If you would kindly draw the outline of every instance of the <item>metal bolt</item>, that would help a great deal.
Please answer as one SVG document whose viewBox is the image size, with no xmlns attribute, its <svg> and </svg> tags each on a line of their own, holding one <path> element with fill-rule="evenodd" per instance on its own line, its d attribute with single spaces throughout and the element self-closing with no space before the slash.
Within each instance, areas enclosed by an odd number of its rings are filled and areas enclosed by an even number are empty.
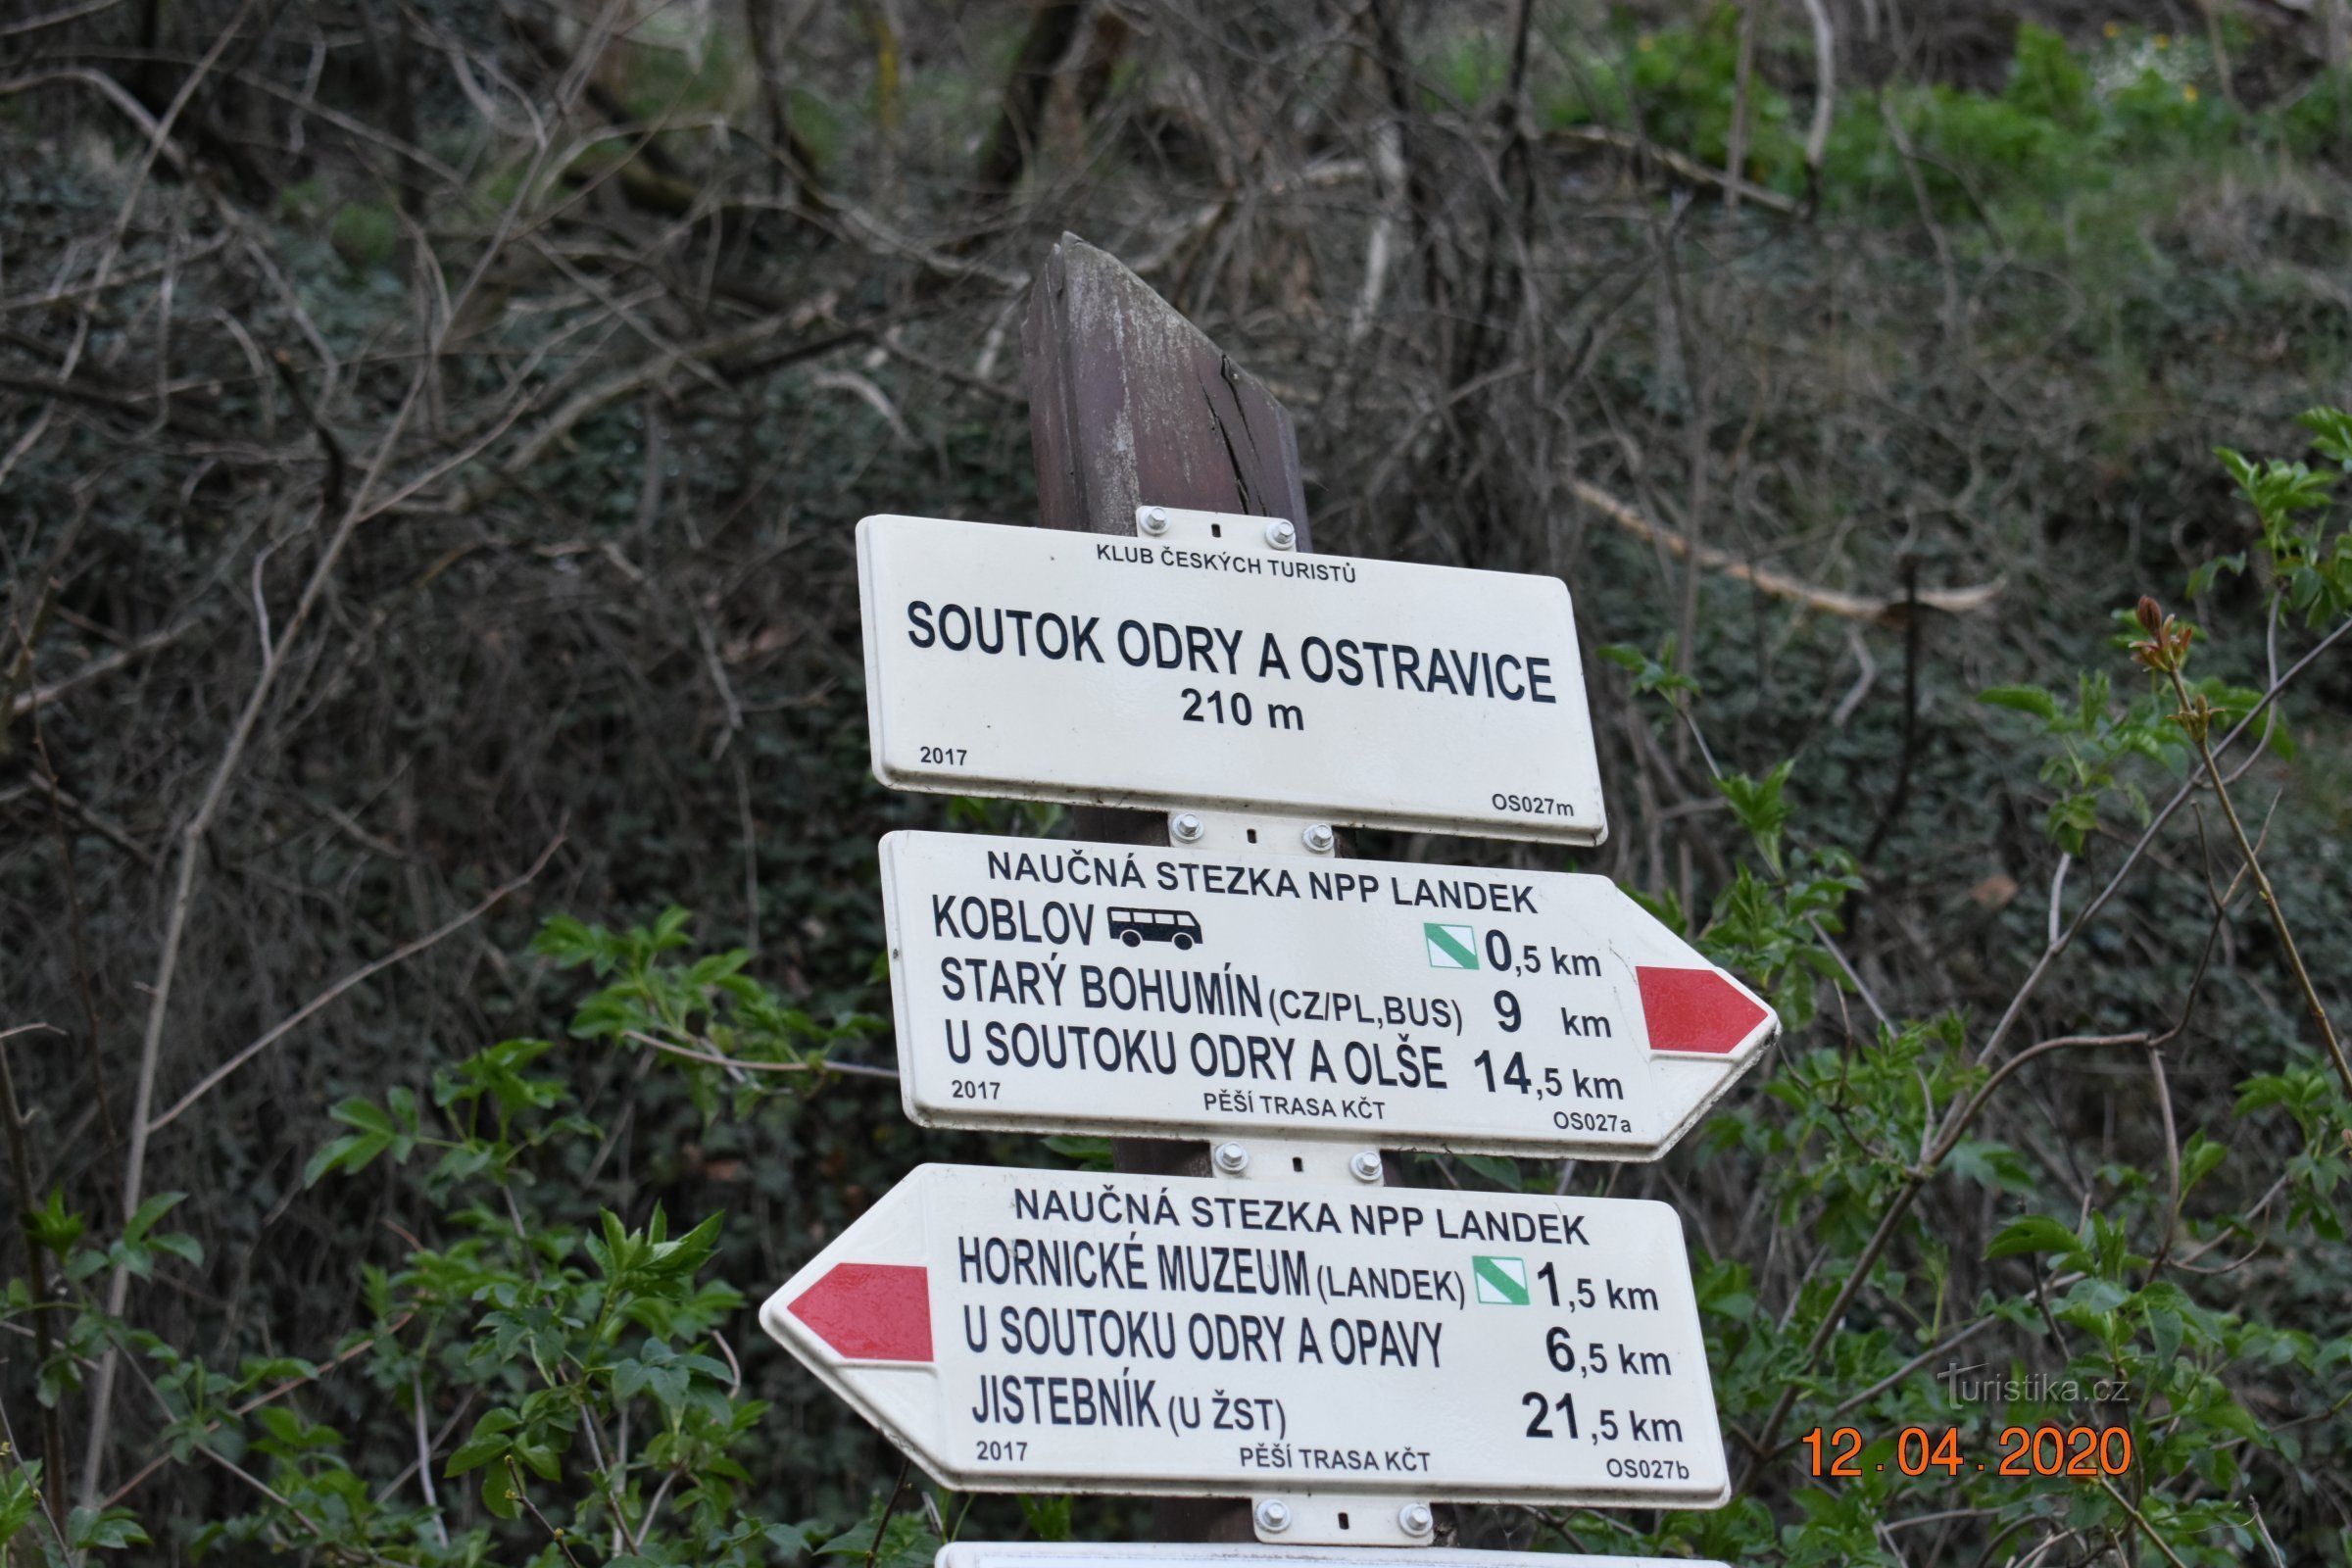
<svg viewBox="0 0 2352 1568">
<path fill-rule="evenodd" d="M 1279 1534 L 1288 1530 L 1292 1522 L 1292 1512 L 1288 1504 L 1277 1498 L 1266 1498 L 1258 1501 L 1254 1509 L 1254 1520 L 1258 1531 L 1267 1534 Z"/>
<path fill-rule="evenodd" d="M 1289 550 L 1295 547 L 1297 536 L 1295 527 L 1291 521 L 1283 519 L 1272 519 L 1265 526 L 1265 537 L 1271 547 L 1278 550 Z"/>
<path fill-rule="evenodd" d="M 1384 1172 L 1382 1157 L 1376 1150 L 1362 1150 L 1354 1153 L 1349 1160 L 1349 1170 L 1360 1181 L 1376 1184 L 1383 1180 Z"/>
<path fill-rule="evenodd" d="M 1169 829 L 1171 838 L 1177 843 L 1190 844 L 1199 842 L 1204 834 L 1204 824 L 1199 815 L 1190 811 L 1179 811 L 1171 814 Z"/>
<path fill-rule="evenodd" d="M 1409 1502 L 1400 1507 L 1397 1517 L 1398 1525 L 1405 1534 L 1416 1537 L 1429 1535 L 1434 1529 L 1434 1515 L 1429 1505 L 1421 1502 Z"/>
<path fill-rule="evenodd" d="M 1151 535 L 1164 534 L 1169 526 L 1169 517 L 1166 509 L 1154 507 L 1146 510 L 1140 520 L 1140 528 L 1143 533 Z"/>
<path fill-rule="evenodd" d="M 1227 1142 L 1217 1146 L 1213 1152 L 1212 1160 L 1217 1169 L 1230 1174 L 1239 1174 L 1248 1168 L 1250 1156 L 1246 1148 L 1239 1143 Z"/>
<path fill-rule="evenodd" d="M 1302 840 L 1306 848 L 1313 854 L 1330 854 L 1336 845 L 1336 834 L 1329 824 L 1317 822 L 1309 825 L 1303 830 Z"/>
</svg>

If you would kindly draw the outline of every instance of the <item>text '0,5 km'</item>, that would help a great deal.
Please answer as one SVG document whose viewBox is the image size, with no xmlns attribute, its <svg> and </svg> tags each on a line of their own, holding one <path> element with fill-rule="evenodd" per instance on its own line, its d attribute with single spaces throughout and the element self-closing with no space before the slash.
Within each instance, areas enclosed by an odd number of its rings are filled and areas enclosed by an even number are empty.
<svg viewBox="0 0 2352 1568">
<path fill-rule="evenodd" d="M 1668 1205 L 1647 1201 L 1335 1188 L 932 1165 L 917 1168 L 765 1303 L 763 1326 L 943 1483 L 969 1490 L 1052 1490 L 1230 1494 L 1283 1491 L 1410 1495 L 1432 1499 L 1711 1506 L 1727 1494 L 1727 1472 L 1680 1222 Z"/>
<path fill-rule="evenodd" d="M 881 857 L 903 1094 L 908 1115 L 923 1124 L 1188 1137 L 1332 1137 L 1384 1146 L 1642 1160 L 1662 1154 L 1763 1052 L 1778 1028 L 1773 1010 L 1600 876 L 904 832 L 883 839 Z"/>
<path fill-rule="evenodd" d="M 1222 807 L 1310 814 L 1335 822 L 1597 844 L 1606 830 L 1571 605 L 1558 579 L 1271 550 L 1263 518 L 1172 511 L 1161 536 L 1130 539 L 905 516 L 867 516 L 857 529 L 875 774 L 893 787 L 1126 806 Z"/>
</svg>

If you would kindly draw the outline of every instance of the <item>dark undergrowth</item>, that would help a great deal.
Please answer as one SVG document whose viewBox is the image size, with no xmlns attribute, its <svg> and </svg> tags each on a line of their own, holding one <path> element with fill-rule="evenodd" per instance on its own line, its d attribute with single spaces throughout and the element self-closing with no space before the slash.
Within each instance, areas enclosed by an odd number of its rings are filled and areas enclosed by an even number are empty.
<svg viewBox="0 0 2352 1568">
<path fill-rule="evenodd" d="M 1152 1528 L 1140 1503 L 946 1494 L 765 1342 L 748 1308 L 917 1161 L 1091 1162 L 1095 1143 L 918 1132 L 898 1109 L 891 1044 L 873 841 L 894 826 L 1065 834 L 1057 808 L 888 796 L 868 777 L 851 525 L 877 510 L 1027 522 L 1035 497 L 1019 334 L 1029 276 L 1066 227 L 1121 257 L 1274 388 L 1297 418 L 1318 549 L 1562 575 L 1584 623 L 1613 834 L 1596 852 L 1366 833 L 1367 855 L 1601 871 L 1643 898 L 1782 1006 L 1786 1040 L 1684 1148 L 1650 1167 L 1415 1156 L 1414 1182 L 1668 1198 L 1690 1234 L 1737 1498 L 1717 1513 L 1459 1508 L 1459 1543 L 1809 1564 L 2351 1562 L 2346 1090 L 2329 1021 L 2348 973 L 2347 550 L 2329 504 L 2351 401 L 2352 111 L 2322 22 L 2279 5 L 1924 7 L 1825 0 L 1830 94 L 1811 8 L 1641 4 L 556 6 L 200 3 L 56 7 L 0 25 L 0 1043 L 15 1102 L 0 1533 L 24 1560 L 297 1553 L 316 1561 L 779 1562 L 808 1550 L 911 1565 L 946 1537 L 1117 1539 Z M 1946 1469 L 1944 1430 L 1973 1462 L 2041 1425 L 2126 1432 L 2132 1459 L 2094 1477 Z"/>
</svg>

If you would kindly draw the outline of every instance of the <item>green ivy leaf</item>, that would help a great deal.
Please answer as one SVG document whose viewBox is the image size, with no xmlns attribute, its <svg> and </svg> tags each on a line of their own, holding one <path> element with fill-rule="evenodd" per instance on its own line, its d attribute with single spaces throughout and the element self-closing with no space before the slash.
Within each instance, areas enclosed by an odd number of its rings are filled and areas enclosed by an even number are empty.
<svg viewBox="0 0 2352 1568">
<path fill-rule="evenodd" d="M 1111 1145 L 1107 1138 L 1081 1136 L 1055 1136 L 1045 1139 L 1046 1147 L 1054 1152 L 1073 1161 L 1080 1169 L 1105 1171 L 1113 1169 Z"/>
<path fill-rule="evenodd" d="M 2061 710 L 2058 699 L 2046 689 L 2026 685 L 2004 685 L 1987 688 L 1977 694 L 1980 703 L 2031 713 L 2048 722 L 2058 722 Z"/>
<path fill-rule="evenodd" d="M 2226 569 L 2232 575 L 2243 575 L 2248 558 L 2244 551 L 2206 562 L 2192 570 L 2187 583 L 2187 592 L 2191 597 L 2201 596 L 2209 592 L 2221 573 Z"/>
<path fill-rule="evenodd" d="M 1037 1497 L 1024 1494 L 1015 1498 L 1027 1522 L 1040 1541 L 1048 1543 L 1061 1543 L 1071 1539 L 1071 1524 L 1074 1499 L 1068 1495 Z"/>
<path fill-rule="evenodd" d="M 2313 433 L 2312 446 L 2324 455 L 2352 469 L 2352 415 L 2335 408 L 2321 406 L 2305 411 L 2296 420 Z"/>
<path fill-rule="evenodd" d="M 513 1446 L 512 1434 L 521 1425 L 519 1416 L 506 1408 L 492 1408 L 478 1420 L 466 1443 L 461 1446 L 445 1463 L 444 1474 L 449 1477 L 459 1476 L 503 1457 Z M 500 1516 L 514 1517 L 511 1512 Z"/>
<path fill-rule="evenodd" d="M 1658 694 L 1672 700 L 1679 694 L 1701 695 L 1701 689 L 1695 679 L 1673 668 L 1677 661 L 1677 640 L 1671 633 L 1664 640 L 1656 658 L 1627 644 L 1608 644 L 1596 650 L 1599 656 L 1631 673 L 1636 694 Z"/>
<path fill-rule="evenodd" d="M 1737 772 L 1714 779 L 1716 789 L 1728 800 L 1739 823 L 1754 838 L 1763 857 L 1777 876 L 1782 872 L 1781 840 L 1790 809 L 1785 798 L 1785 787 L 1794 767 L 1793 758 L 1781 761 L 1759 780 Z"/>
<path fill-rule="evenodd" d="M 130 1545 L 150 1544 L 151 1539 L 128 1508 L 116 1507 L 100 1510 L 84 1506 L 74 1508 L 69 1516 L 66 1531 L 68 1544 L 75 1550 L 116 1549 Z"/>
<path fill-rule="evenodd" d="M 724 1216 L 715 1212 L 674 1241 L 661 1240 L 659 1229 L 643 1271 L 648 1279 L 662 1282 L 689 1279 L 707 1262 L 715 1250 Z"/>
<path fill-rule="evenodd" d="M 304 1186 L 312 1186 L 331 1170 L 354 1175 L 386 1152 L 394 1152 L 396 1159 L 404 1163 L 415 1143 L 416 1113 L 414 1094 L 404 1089 L 393 1090 L 392 1098 L 396 1109 L 405 1111 L 405 1129 L 390 1113 L 365 1099 L 349 1098 L 329 1108 L 332 1119 L 357 1130 L 323 1146 L 305 1166 Z"/>
<path fill-rule="evenodd" d="M 204 1250 L 199 1239 L 184 1233 L 166 1233 L 152 1237 L 149 1244 L 153 1250 L 169 1253 L 192 1265 L 201 1265 L 204 1258 Z"/>
<path fill-rule="evenodd" d="M 2009 1223 L 1987 1246 L 1984 1255 L 1987 1260 L 2013 1255 L 2054 1252 L 2071 1255 L 2081 1252 L 2081 1241 L 2074 1232 L 2048 1216 L 2029 1215 Z"/>
<path fill-rule="evenodd" d="M 86 1224 L 80 1215 L 66 1208 L 62 1189 L 53 1189 L 45 1204 L 39 1208 L 27 1209 L 24 1216 L 24 1224 L 34 1243 L 62 1259 L 86 1231 Z"/>
<path fill-rule="evenodd" d="M 155 1195 L 143 1201 L 125 1223 L 122 1240 L 126 1244 L 135 1246 L 144 1243 L 149 1233 L 162 1216 L 184 1200 L 187 1195 L 181 1192 L 170 1192 Z"/>
<path fill-rule="evenodd" d="M 559 1453 L 552 1445 L 541 1442 L 518 1441 L 512 1446 L 511 1459 L 519 1461 L 528 1467 L 543 1480 L 553 1482 L 561 1480 L 562 1468 Z"/>
<path fill-rule="evenodd" d="M 1451 1157 L 1509 1192 L 1523 1191 L 1522 1176 L 1516 1163 L 1509 1158 L 1478 1153 L 1456 1152 Z"/>
<path fill-rule="evenodd" d="M 519 1484 L 502 1466 L 482 1472 L 481 1494 L 484 1508 L 496 1518 L 511 1520 L 520 1518 L 520 1506 L 517 1489 Z"/>
<path fill-rule="evenodd" d="M 40 1501 L 40 1486 L 41 1460 L 26 1460 L 0 1473 L 0 1551 L 32 1519 Z"/>
<path fill-rule="evenodd" d="M 2181 1169 L 2181 1189 L 2183 1196 L 2227 1159 L 2230 1152 L 2229 1147 L 2206 1137 L 2202 1132 L 2192 1134 L 2182 1151 Z"/>
</svg>

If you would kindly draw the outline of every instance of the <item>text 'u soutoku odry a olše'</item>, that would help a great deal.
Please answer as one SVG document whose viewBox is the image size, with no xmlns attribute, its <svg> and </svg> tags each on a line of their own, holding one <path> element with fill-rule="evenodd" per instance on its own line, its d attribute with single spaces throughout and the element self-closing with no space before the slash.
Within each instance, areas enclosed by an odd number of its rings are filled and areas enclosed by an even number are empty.
<svg viewBox="0 0 2352 1568">
<path fill-rule="evenodd" d="M 1568 594 L 1556 579 L 1291 553 L 1289 525 L 1254 517 L 1146 508 L 1133 540 L 889 515 L 858 526 L 874 772 L 900 788 L 1167 809 L 1168 848 L 928 833 L 890 834 L 880 853 L 903 1095 L 920 1124 L 1208 1140 L 1213 1175 L 1170 1177 L 921 1166 L 768 1299 L 765 1328 L 943 1483 L 962 1488 L 1252 1496 L 1261 1540 L 1426 1544 L 1432 1500 L 1712 1506 L 1729 1494 L 1724 1454 L 1680 1220 L 1658 1202 L 1389 1189 L 1381 1147 L 1648 1160 L 1668 1150 L 1772 1041 L 1778 1021 L 1763 1002 L 1600 877 L 1338 858 L 1335 829 L 1355 825 L 1596 844 L 1607 832 Z"/>
</svg>

